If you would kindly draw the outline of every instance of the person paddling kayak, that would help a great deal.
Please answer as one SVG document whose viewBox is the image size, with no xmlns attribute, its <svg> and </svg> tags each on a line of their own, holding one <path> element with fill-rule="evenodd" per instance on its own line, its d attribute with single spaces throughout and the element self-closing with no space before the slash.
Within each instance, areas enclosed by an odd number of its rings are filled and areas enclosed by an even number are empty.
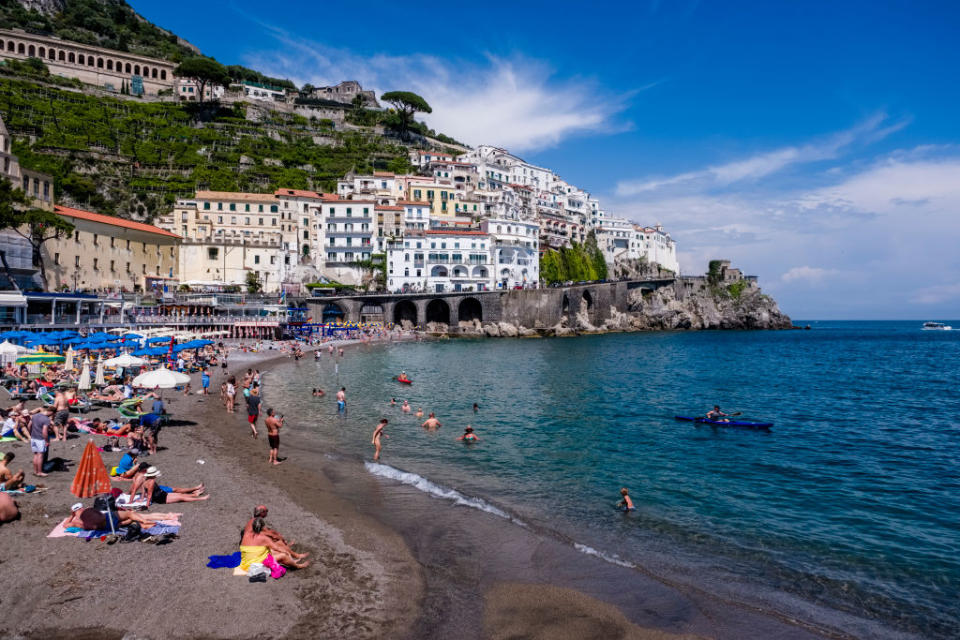
<svg viewBox="0 0 960 640">
<path fill-rule="evenodd" d="M 411 382 L 407 375 L 405 371 L 402 371 L 400 375 L 397 378 L 398 381 L 404 383 L 409 383 Z"/>
<path fill-rule="evenodd" d="M 728 422 L 727 418 L 733 414 L 728 414 L 721 411 L 719 405 L 714 405 L 713 409 L 707 413 L 705 417 L 710 420 L 721 422 Z"/>
</svg>

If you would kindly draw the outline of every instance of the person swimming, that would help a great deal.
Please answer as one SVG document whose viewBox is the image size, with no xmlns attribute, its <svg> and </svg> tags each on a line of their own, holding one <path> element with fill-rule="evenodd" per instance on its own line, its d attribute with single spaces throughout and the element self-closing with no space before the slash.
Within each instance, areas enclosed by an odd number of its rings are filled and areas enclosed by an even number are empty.
<svg viewBox="0 0 960 640">
<path fill-rule="evenodd" d="M 418 407 L 418 408 L 415 414 L 416 417 L 423 417 L 424 413 L 423 409 Z"/>
<path fill-rule="evenodd" d="M 473 431 L 474 431 L 472 427 L 468 425 L 465 429 L 464 434 L 459 437 L 457 441 L 462 441 L 465 443 L 471 443 L 478 442 L 479 439 Z"/>
<path fill-rule="evenodd" d="M 411 408 L 406 398 L 403 402 L 401 409 L 403 413 L 409 413 L 411 412 Z"/>
<path fill-rule="evenodd" d="M 617 503 L 616 507 L 621 510 L 626 511 L 631 511 L 636 509 L 631 498 L 629 495 L 629 492 L 627 488 L 621 488 L 620 492 L 622 499 Z"/>
</svg>

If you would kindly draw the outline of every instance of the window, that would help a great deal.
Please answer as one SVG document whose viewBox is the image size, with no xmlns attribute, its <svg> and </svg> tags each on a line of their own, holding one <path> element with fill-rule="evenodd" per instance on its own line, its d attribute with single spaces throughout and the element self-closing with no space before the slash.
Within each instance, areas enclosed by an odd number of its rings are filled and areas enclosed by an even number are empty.
<svg viewBox="0 0 960 640">
<path fill-rule="evenodd" d="M 250 212 L 250 206 L 249 204 L 245 204 L 245 212 Z"/>
<path fill-rule="evenodd" d="M 60 253 L 55 253 L 54 258 L 54 263 L 58 265 L 62 263 L 61 262 Z"/>
<path fill-rule="evenodd" d="M 203 205 L 203 209 L 206 210 L 210 210 L 210 202 L 204 202 Z"/>
<path fill-rule="evenodd" d="M 229 206 L 229 210 L 232 211 L 236 211 L 236 204 L 234 203 L 230 203 Z"/>
<path fill-rule="evenodd" d="M 76 243 L 79 243 L 79 231 L 75 231 L 74 235 L 74 239 Z"/>
<path fill-rule="evenodd" d="M 115 262 L 114 260 L 110 260 L 110 271 L 113 272 L 115 271 Z"/>
<path fill-rule="evenodd" d="M 305 226 L 309 226 L 309 222 L 308 218 L 303 218 L 303 223 Z"/>
<path fill-rule="evenodd" d="M 75 267 L 80 267 L 80 258 L 79 256 L 75 256 Z"/>
<path fill-rule="evenodd" d="M 94 270 L 98 270 L 98 258 L 93 258 L 93 268 Z"/>
<path fill-rule="evenodd" d="M 212 248 L 208 248 L 207 252 L 208 256 L 208 259 L 213 260 L 217 259 L 219 250 L 219 249 L 214 247 Z"/>
<path fill-rule="evenodd" d="M 264 211 L 263 206 L 261 203 L 259 206 L 258 204 L 258 212 L 262 213 Z"/>
<path fill-rule="evenodd" d="M 231 216 L 231 224 L 236 224 L 237 220 L 238 219 L 234 216 Z"/>
<path fill-rule="evenodd" d="M 352 213 L 352 209 L 351 207 L 347 207 L 346 210 L 346 215 L 347 217 L 351 217 Z"/>
<path fill-rule="evenodd" d="M 363 212 L 365 215 L 369 213 L 369 209 L 368 207 L 364 207 L 363 210 Z"/>
<path fill-rule="evenodd" d="M 217 203 L 217 210 L 222 211 L 223 209 L 223 203 L 221 202 L 219 203 Z"/>
<path fill-rule="evenodd" d="M 271 205 L 270 208 L 270 212 L 275 213 L 279 212 L 278 211 L 278 206 L 276 205 Z"/>
<path fill-rule="evenodd" d="M 259 219 L 258 217 L 258 224 L 261 226 L 263 226 L 264 222 L 264 220 L 261 216 Z"/>
<path fill-rule="evenodd" d="M 129 273 L 130 273 L 131 269 L 130 268 L 131 264 L 130 262 L 126 262 L 126 272 Z"/>
<path fill-rule="evenodd" d="M 250 217 L 245 217 L 245 223 L 246 225 L 250 225 Z"/>
<path fill-rule="evenodd" d="M 132 241 L 128 240 L 126 242 L 126 250 L 128 250 L 129 251 L 131 247 L 131 242 Z"/>
<path fill-rule="evenodd" d="M 304 230 L 303 233 L 303 239 L 305 239 L 305 240 L 309 238 L 309 232 L 306 230 Z"/>
<path fill-rule="evenodd" d="M 255 255 L 254 258 L 254 264 L 260 264 L 260 255 Z"/>
<path fill-rule="evenodd" d="M 98 234 L 93 234 L 93 245 L 96 246 L 98 245 Z"/>
</svg>

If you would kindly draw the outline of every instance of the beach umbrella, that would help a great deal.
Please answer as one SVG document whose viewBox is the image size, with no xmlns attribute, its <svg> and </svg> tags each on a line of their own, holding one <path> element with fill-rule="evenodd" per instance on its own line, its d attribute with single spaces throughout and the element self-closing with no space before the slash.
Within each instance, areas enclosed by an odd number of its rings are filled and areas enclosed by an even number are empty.
<svg viewBox="0 0 960 640">
<path fill-rule="evenodd" d="M 142 335 L 134 333 L 128 333 L 121 336 L 121 338 L 125 340 L 140 340 L 144 337 Z"/>
<path fill-rule="evenodd" d="M 14 344 L 8 341 L 3 341 L 5 342 L 0 343 L 0 354 L 11 356 L 12 355 L 18 355 L 25 352 L 30 351 L 25 347 Z"/>
<path fill-rule="evenodd" d="M 37 352 L 38 353 L 25 354 L 17 358 L 16 364 L 31 364 L 54 363 L 59 363 L 64 362 L 65 358 L 60 355 L 51 353 Z"/>
<path fill-rule="evenodd" d="M 146 340 L 146 344 L 169 343 L 173 338 L 169 336 L 159 336 L 157 337 L 149 338 Z"/>
<path fill-rule="evenodd" d="M 70 489 L 72 494 L 80 498 L 89 498 L 104 493 L 110 493 L 112 486 L 108 471 L 93 440 L 89 439 L 84 450 Z M 112 517 L 108 517 L 111 527 L 111 532 L 115 533 Z"/>
<path fill-rule="evenodd" d="M 66 355 L 64 368 L 67 370 L 72 370 L 74 366 L 74 358 L 75 354 L 72 348 L 67 350 Z"/>
<path fill-rule="evenodd" d="M 99 387 L 105 386 L 104 363 L 102 357 L 98 357 L 98 362 L 95 376 L 95 380 L 94 384 Z"/>
<path fill-rule="evenodd" d="M 104 365 L 110 367 L 121 367 L 125 368 L 147 365 L 147 361 L 143 359 L 130 354 L 122 354 L 122 355 L 109 359 L 103 362 Z"/>
<path fill-rule="evenodd" d="M 133 379 L 133 386 L 136 387 L 150 389 L 168 389 L 187 384 L 191 381 L 189 376 L 166 368 L 162 366 L 160 368 L 144 373 Z"/>
<path fill-rule="evenodd" d="M 85 359 L 80 377 L 78 383 L 78 390 L 89 390 L 91 387 L 91 379 L 89 359 Z"/>
</svg>

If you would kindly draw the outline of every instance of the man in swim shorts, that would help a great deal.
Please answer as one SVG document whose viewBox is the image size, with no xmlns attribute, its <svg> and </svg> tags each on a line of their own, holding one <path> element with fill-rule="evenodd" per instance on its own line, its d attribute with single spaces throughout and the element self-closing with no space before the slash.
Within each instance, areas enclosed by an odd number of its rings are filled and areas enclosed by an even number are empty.
<svg viewBox="0 0 960 640">
<path fill-rule="evenodd" d="M 338 411 L 338 413 L 345 413 L 345 387 L 341 387 L 341 389 L 337 392 L 336 396 Z"/>
<path fill-rule="evenodd" d="M 8 466 L 14 459 L 16 455 L 12 452 L 7 452 L 0 461 L 0 491 L 13 491 L 24 487 L 24 473 L 21 469 L 15 473 Z"/>
<path fill-rule="evenodd" d="M 278 452 L 280 440 L 279 431 L 284 422 L 284 416 L 276 416 L 273 408 L 268 408 L 265 423 L 268 437 L 269 453 L 268 462 L 274 465 L 282 464 L 278 457 Z"/>
<path fill-rule="evenodd" d="M 64 441 L 66 441 L 67 429 L 67 423 L 69 419 L 69 409 L 68 398 L 62 391 L 58 391 L 55 396 L 53 407 L 54 411 L 53 422 L 54 439 Z"/>
<path fill-rule="evenodd" d="M 434 412 L 430 412 L 427 420 L 422 423 L 421 426 L 423 428 L 433 430 L 442 426 L 440 422 L 435 418 Z"/>
</svg>

